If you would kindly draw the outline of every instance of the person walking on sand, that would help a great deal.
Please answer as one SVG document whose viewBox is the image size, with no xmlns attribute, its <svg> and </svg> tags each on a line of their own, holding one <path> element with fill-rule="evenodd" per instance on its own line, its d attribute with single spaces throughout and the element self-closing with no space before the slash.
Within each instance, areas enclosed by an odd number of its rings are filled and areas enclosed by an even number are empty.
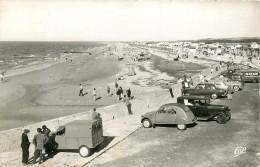
<svg viewBox="0 0 260 167">
<path fill-rule="evenodd" d="M 166 83 L 166 86 L 170 93 L 172 99 L 173 97 L 174 99 L 173 90 L 172 92 L 172 87 L 167 84 L 169 83 Z"/>
<path fill-rule="evenodd" d="M 80 83 L 80 89 L 79 96 L 84 96 L 83 91 L 83 87 Z"/>
<path fill-rule="evenodd" d="M 131 98 L 131 92 L 130 88 L 126 91 L 128 99 L 130 100 Z"/>
<path fill-rule="evenodd" d="M 125 94 L 124 97 L 123 102 L 125 102 L 128 110 L 128 114 L 131 115 L 133 114 L 131 108 L 131 104 L 127 97 L 126 96 Z"/>
<path fill-rule="evenodd" d="M 2 73 L 0 74 L 1 82 L 4 80 L 4 73 Z"/>
<path fill-rule="evenodd" d="M 211 65 L 211 74 L 214 72 L 213 65 Z"/>
<path fill-rule="evenodd" d="M 22 140 L 21 144 L 22 152 L 22 162 L 25 166 L 26 165 L 28 164 L 29 154 L 29 150 L 30 144 L 27 134 L 31 131 L 27 129 L 24 129 L 24 131 L 22 135 Z"/>
<path fill-rule="evenodd" d="M 107 86 L 107 96 L 110 97 L 110 88 L 111 87 Z"/>
<path fill-rule="evenodd" d="M 98 100 L 97 99 L 97 92 L 95 88 L 94 89 L 93 91 L 94 101 Z"/>
<path fill-rule="evenodd" d="M 35 146 L 35 150 L 33 160 L 33 164 L 36 164 L 36 161 L 39 156 L 40 158 L 40 159 L 38 163 L 41 164 L 41 161 L 45 159 L 44 158 L 42 154 L 42 152 L 43 148 L 46 143 L 46 139 L 44 135 L 45 134 L 42 134 L 41 128 L 37 128 L 37 132 L 38 134 L 34 136 L 33 143 Z"/>
</svg>

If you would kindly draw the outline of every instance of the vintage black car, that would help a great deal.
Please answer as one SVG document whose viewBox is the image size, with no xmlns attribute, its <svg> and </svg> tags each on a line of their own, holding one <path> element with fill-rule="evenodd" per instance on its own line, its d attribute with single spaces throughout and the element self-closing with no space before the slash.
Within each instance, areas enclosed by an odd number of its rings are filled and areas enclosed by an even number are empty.
<svg viewBox="0 0 260 167">
<path fill-rule="evenodd" d="M 211 83 L 198 83 L 196 87 L 192 88 L 190 88 L 186 89 L 186 90 L 185 94 L 188 95 L 199 95 L 208 96 L 212 98 L 212 99 L 216 99 L 216 98 L 225 96 L 227 95 L 227 91 L 225 89 L 221 89 L 215 86 L 215 84 Z"/>
<path fill-rule="evenodd" d="M 231 119 L 231 115 L 230 110 L 228 106 L 220 105 L 210 104 L 210 98 L 208 98 L 205 96 L 188 96 L 184 95 L 177 98 L 177 102 L 185 105 L 190 108 L 190 109 L 193 113 L 198 119 L 199 120 L 215 120 L 220 124 L 224 124 L 229 120 Z"/>
<path fill-rule="evenodd" d="M 235 73 L 225 73 L 221 75 L 225 76 L 224 77 L 228 78 L 233 81 L 238 81 L 242 83 L 244 83 L 244 81 L 241 74 Z"/>
</svg>

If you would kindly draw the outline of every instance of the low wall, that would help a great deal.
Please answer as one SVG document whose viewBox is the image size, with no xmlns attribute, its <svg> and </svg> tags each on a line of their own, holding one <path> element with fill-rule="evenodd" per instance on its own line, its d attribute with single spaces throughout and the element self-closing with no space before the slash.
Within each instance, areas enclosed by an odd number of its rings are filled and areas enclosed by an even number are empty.
<svg viewBox="0 0 260 167">
<path fill-rule="evenodd" d="M 60 126 L 75 120 L 84 119 L 91 119 L 91 110 L 86 112 L 80 113 L 54 119 L 47 121 L 41 122 L 23 127 L 16 128 L 9 130 L 0 132 L 0 152 L 4 152 L 10 150 L 20 148 L 21 140 L 21 134 L 23 133 L 23 129 L 28 129 L 31 131 L 28 135 L 29 139 L 32 140 L 34 135 L 36 134 L 37 128 L 42 127 L 42 125 L 45 125 L 53 131 L 54 131 Z M 150 107 L 151 108 L 158 108 L 162 104 L 169 101 L 170 95 L 168 90 L 160 90 L 159 94 L 154 92 L 149 95 L 149 96 L 131 100 L 133 113 L 139 113 L 144 112 L 144 110 L 148 111 Z M 102 108 L 98 108 L 98 113 L 100 113 L 103 121 L 107 121 L 122 117 L 128 114 L 126 106 L 124 103 L 119 103 L 114 105 L 108 106 Z M 181 86 L 182 88 L 181 82 L 172 86 L 174 95 L 175 97 L 172 102 L 176 102 L 176 98 L 181 95 Z M 193 76 L 192 77 L 195 86 L 198 82 L 198 74 Z M 211 70 L 207 69 L 203 71 L 203 75 L 207 76 L 211 75 L 210 71 Z"/>
</svg>

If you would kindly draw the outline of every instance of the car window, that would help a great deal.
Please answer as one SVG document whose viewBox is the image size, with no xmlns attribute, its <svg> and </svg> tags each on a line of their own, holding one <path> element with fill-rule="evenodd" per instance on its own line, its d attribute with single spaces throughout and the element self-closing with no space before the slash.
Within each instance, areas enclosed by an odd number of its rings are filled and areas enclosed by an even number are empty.
<svg viewBox="0 0 260 167">
<path fill-rule="evenodd" d="M 211 85 L 213 86 L 210 86 L 210 89 L 215 90 L 216 89 L 215 86 Z"/>
<path fill-rule="evenodd" d="M 205 85 L 199 85 L 195 88 L 198 89 L 204 89 Z"/>
<path fill-rule="evenodd" d="M 165 107 L 160 107 L 158 111 L 158 113 L 162 114 L 165 113 L 166 113 L 166 111 Z"/>
</svg>

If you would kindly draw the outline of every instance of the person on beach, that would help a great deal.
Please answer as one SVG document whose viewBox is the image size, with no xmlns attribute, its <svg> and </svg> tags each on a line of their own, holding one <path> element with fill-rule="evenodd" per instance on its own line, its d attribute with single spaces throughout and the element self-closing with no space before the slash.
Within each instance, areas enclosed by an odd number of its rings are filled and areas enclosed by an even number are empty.
<svg viewBox="0 0 260 167">
<path fill-rule="evenodd" d="M 111 87 L 107 86 L 107 96 L 110 97 L 110 88 Z"/>
<path fill-rule="evenodd" d="M 121 86 L 120 86 L 119 90 L 120 88 L 120 98 L 123 98 L 123 90 Z"/>
<path fill-rule="evenodd" d="M 97 99 L 97 92 L 95 88 L 94 87 L 93 93 L 94 101 L 98 100 Z"/>
<path fill-rule="evenodd" d="M 185 83 L 183 80 L 182 84 L 182 88 L 181 91 L 182 95 L 185 95 L 186 94 L 186 90 Z"/>
<path fill-rule="evenodd" d="M 27 129 L 24 129 L 24 131 L 22 135 L 22 140 L 21 144 L 22 152 L 22 162 L 25 166 L 26 165 L 28 164 L 29 154 L 29 150 L 30 144 L 27 134 L 31 131 Z"/>
<path fill-rule="evenodd" d="M 201 83 L 205 82 L 204 81 L 204 77 L 202 73 L 203 72 L 201 72 L 198 77 L 198 81 Z"/>
<path fill-rule="evenodd" d="M 166 86 L 170 93 L 172 99 L 173 97 L 174 99 L 173 90 L 172 92 L 172 87 L 167 84 L 169 83 L 166 83 Z"/>
<path fill-rule="evenodd" d="M 115 89 L 117 90 L 119 85 L 118 84 L 116 80 L 115 82 Z"/>
<path fill-rule="evenodd" d="M 130 87 L 126 92 L 127 96 L 130 101 L 131 98 L 131 92 Z"/>
<path fill-rule="evenodd" d="M 1 82 L 4 80 L 4 73 L 2 73 L 0 74 Z"/>
<path fill-rule="evenodd" d="M 219 67 L 221 70 L 222 65 L 222 61 L 220 61 L 219 63 Z"/>
<path fill-rule="evenodd" d="M 40 158 L 40 159 L 38 163 L 41 164 L 42 160 L 44 161 L 44 158 L 42 152 L 43 149 L 45 144 L 46 144 L 46 138 L 42 132 L 41 128 L 37 128 L 37 132 L 38 134 L 34 136 L 33 141 L 34 146 L 35 144 L 35 150 L 33 160 L 33 164 L 36 164 L 36 161 L 39 156 Z"/>
<path fill-rule="evenodd" d="M 128 114 L 131 115 L 133 114 L 131 108 L 131 104 L 127 97 L 126 96 L 125 94 L 124 97 L 123 102 L 125 102 L 128 110 Z"/>
<path fill-rule="evenodd" d="M 211 65 L 211 71 L 210 69 L 212 75 L 213 71 L 214 73 L 213 65 Z"/>
<path fill-rule="evenodd" d="M 80 83 L 80 89 L 79 96 L 84 96 L 83 91 L 83 87 Z"/>
</svg>

